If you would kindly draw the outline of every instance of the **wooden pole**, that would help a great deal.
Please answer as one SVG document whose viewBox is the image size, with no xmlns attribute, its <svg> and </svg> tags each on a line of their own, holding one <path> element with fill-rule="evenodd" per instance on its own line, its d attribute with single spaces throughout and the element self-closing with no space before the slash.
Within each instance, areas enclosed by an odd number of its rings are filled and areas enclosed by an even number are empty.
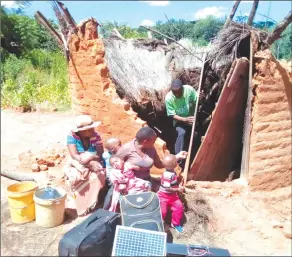
<svg viewBox="0 0 292 257">
<path fill-rule="evenodd" d="M 247 103 L 245 112 L 244 123 L 243 147 L 242 153 L 242 157 L 240 174 L 240 178 L 244 180 L 248 179 L 249 168 L 250 146 L 250 136 L 251 130 L 250 126 L 251 114 L 251 103 L 253 96 L 252 89 L 253 67 L 253 61 L 254 55 L 252 37 L 253 39 L 253 34 L 252 32 L 250 39 L 250 47 L 249 68 L 249 73 L 248 86 Z"/>
<path fill-rule="evenodd" d="M 231 22 L 234 16 L 241 1 L 239 0 L 237 1 L 235 1 L 235 2 L 231 11 L 231 12 L 228 17 L 224 25 L 224 28 L 228 26 Z"/>
<path fill-rule="evenodd" d="M 253 21 L 256 14 L 257 8 L 258 8 L 259 0 L 255 0 L 253 3 L 252 9 L 248 18 L 247 24 L 250 26 L 252 26 Z"/>
<path fill-rule="evenodd" d="M 203 78 L 203 76 L 205 64 L 206 53 L 204 53 L 203 60 L 203 62 L 201 70 L 200 80 L 198 90 L 198 100 L 197 98 L 194 114 L 194 121 L 192 125 L 192 128 L 190 142 L 188 150 L 188 154 L 186 160 L 186 161 L 183 172 L 183 185 L 185 185 L 187 181 L 188 172 L 189 168 L 190 161 L 192 148 L 193 140 L 195 129 L 197 114 L 198 110 L 199 98 L 200 95 Z"/>
</svg>

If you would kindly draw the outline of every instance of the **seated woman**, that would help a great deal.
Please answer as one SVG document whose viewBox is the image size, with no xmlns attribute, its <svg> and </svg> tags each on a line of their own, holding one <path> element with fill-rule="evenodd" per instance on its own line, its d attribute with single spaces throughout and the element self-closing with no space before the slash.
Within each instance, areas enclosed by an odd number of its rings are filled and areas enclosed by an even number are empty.
<svg viewBox="0 0 292 257">
<path fill-rule="evenodd" d="M 101 139 L 98 133 L 94 129 L 101 123 L 97 122 L 93 122 L 92 118 L 88 115 L 82 115 L 77 117 L 76 126 L 67 137 L 67 146 L 71 157 L 68 164 L 65 168 L 65 176 L 70 187 L 73 199 L 75 200 L 75 207 L 79 216 L 85 215 L 95 208 L 98 200 L 98 196 L 99 192 L 103 187 L 105 183 L 105 173 L 101 163 L 102 161 L 101 156 L 103 152 L 103 147 Z"/>
<path fill-rule="evenodd" d="M 154 146 L 157 136 L 155 131 L 149 127 L 142 127 L 137 133 L 135 139 L 123 145 L 118 151 L 116 155 L 120 157 L 121 159 L 130 163 L 135 166 L 134 173 L 136 177 L 150 182 L 154 185 L 150 175 L 150 170 L 153 165 L 159 169 L 164 168 L 164 166 Z M 182 151 L 176 155 L 177 160 L 181 160 L 186 158 L 188 152 Z M 157 188 L 153 187 L 152 188 L 153 191 L 157 191 L 159 186 L 160 185 L 156 185 Z"/>
</svg>

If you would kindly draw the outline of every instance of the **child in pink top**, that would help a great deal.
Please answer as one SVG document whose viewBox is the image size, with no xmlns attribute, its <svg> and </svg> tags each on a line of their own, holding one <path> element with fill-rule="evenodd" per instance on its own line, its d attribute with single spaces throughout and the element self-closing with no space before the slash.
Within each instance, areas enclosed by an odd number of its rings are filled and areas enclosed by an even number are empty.
<svg viewBox="0 0 292 257">
<path fill-rule="evenodd" d="M 115 155 L 110 157 L 110 164 L 112 168 L 111 175 L 111 181 L 114 186 L 114 191 L 111 206 L 109 210 L 112 211 L 116 211 L 116 209 L 120 194 L 132 194 L 149 191 L 151 188 L 151 182 L 136 177 L 133 171 L 136 167 L 128 162 L 124 162 L 122 159 Z"/>
</svg>

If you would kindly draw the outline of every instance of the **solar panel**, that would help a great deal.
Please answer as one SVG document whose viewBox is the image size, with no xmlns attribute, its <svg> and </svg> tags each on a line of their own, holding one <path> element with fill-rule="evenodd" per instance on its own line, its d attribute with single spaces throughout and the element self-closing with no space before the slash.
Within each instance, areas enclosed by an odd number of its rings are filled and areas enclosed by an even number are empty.
<svg viewBox="0 0 292 257">
<path fill-rule="evenodd" d="M 153 231 L 148 230 L 122 226 L 118 225 L 116 229 L 113 247 L 112 256 L 140 256 L 138 257 L 147 256 L 166 256 L 166 233 Z"/>
</svg>

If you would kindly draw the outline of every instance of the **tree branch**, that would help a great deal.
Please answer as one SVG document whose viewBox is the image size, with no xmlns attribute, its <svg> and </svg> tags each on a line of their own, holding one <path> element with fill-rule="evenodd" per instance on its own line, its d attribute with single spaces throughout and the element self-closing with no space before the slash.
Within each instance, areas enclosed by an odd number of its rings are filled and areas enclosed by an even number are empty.
<svg viewBox="0 0 292 257">
<path fill-rule="evenodd" d="M 172 41 L 177 44 L 183 48 L 189 53 L 195 57 L 199 60 L 202 61 L 202 59 L 197 56 L 190 51 L 185 47 L 174 39 L 154 29 L 149 28 L 142 25 L 139 26 L 142 27 L 146 29 L 161 35 L 162 36 Z"/>
<path fill-rule="evenodd" d="M 231 12 L 228 17 L 224 25 L 224 28 L 228 26 L 229 26 L 229 25 L 231 22 L 234 16 L 241 1 L 239 0 L 237 1 L 235 1 L 235 2 L 231 11 Z"/>
<path fill-rule="evenodd" d="M 253 21 L 256 14 L 257 8 L 258 8 L 259 0 L 255 0 L 253 3 L 252 9 L 248 18 L 247 24 L 250 26 L 252 26 Z"/>
<path fill-rule="evenodd" d="M 268 45 L 272 45 L 276 40 L 280 38 L 282 33 L 292 21 L 292 12 L 291 10 L 287 16 L 286 16 L 282 22 L 280 22 L 269 36 L 267 40 Z"/>
</svg>

